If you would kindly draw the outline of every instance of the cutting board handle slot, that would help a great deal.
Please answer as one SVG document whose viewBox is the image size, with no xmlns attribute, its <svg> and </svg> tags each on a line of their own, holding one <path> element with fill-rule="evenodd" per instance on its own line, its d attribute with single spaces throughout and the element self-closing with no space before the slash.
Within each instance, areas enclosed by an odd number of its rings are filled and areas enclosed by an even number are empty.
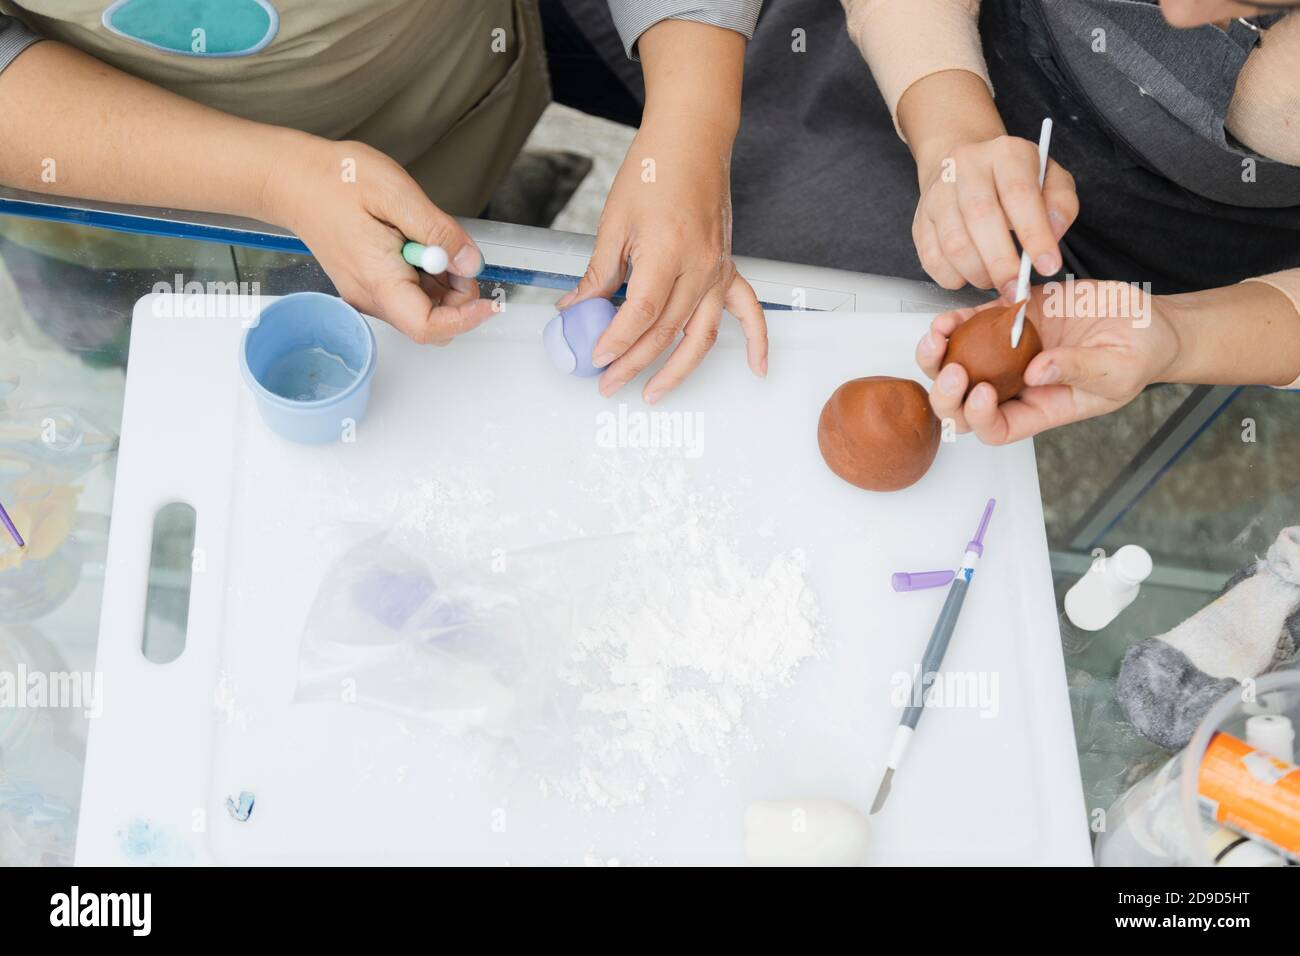
<svg viewBox="0 0 1300 956">
<path fill-rule="evenodd" d="M 154 514 L 141 650 L 145 658 L 154 664 L 167 664 L 179 658 L 186 647 L 191 587 L 194 572 L 203 570 L 204 555 L 195 547 L 197 520 L 196 508 L 183 501 L 171 501 L 161 506 Z"/>
</svg>

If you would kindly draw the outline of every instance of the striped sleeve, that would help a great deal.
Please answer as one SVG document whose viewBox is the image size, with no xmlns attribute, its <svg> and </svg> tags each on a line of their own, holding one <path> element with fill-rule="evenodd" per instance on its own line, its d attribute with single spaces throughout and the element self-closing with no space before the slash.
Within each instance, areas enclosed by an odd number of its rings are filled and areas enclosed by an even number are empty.
<svg viewBox="0 0 1300 956">
<path fill-rule="evenodd" d="M 0 14 L 0 72 L 3 72 L 14 59 L 29 46 L 41 39 L 38 35 L 27 29 L 24 25 L 14 18 Z"/>
<path fill-rule="evenodd" d="M 636 58 L 635 47 L 641 35 L 652 26 L 665 19 L 679 19 L 721 27 L 739 32 L 748 39 L 752 39 L 763 0 L 609 0 L 610 11 L 629 58 Z"/>
</svg>

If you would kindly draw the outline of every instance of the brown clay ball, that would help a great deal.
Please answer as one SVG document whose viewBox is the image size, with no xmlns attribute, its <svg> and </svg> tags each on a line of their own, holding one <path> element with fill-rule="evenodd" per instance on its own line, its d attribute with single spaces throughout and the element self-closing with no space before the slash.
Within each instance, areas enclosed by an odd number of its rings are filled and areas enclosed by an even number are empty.
<svg viewBox="0 0 1300 956">
<path fill-rule="evenodd" d="M 982 382 L 994 385 L 999 403 L 1004 402 L 1018 394 L 1024 387 L 1023 375 L 1029 363 L 1042 349 L 1041 339 L 1031 319 L 1026 317 L 1020 343 L 1014 351 L 1010 345 L 1010 333 L 1019 304 L 1003 309 L 992 309 L 979 313 L 958 327 L 950 338 L 944 364 L 959 364 L 968 372 L 970 387 Z"/>
<path fill-rule="evenodd" d="M 925 475 L 934 460 L 940 443 L 941 425 L 931 409 L 926 390 L 914 381 L 889 377 L 878 376 L 850 380 L 835 390 L 823 408 L 818 425 L 818 443 L 822 456 L 832 471 L 842 479 L 860 488 L 873 491 L 894 491 L 908 487 Z"/>
</svg>

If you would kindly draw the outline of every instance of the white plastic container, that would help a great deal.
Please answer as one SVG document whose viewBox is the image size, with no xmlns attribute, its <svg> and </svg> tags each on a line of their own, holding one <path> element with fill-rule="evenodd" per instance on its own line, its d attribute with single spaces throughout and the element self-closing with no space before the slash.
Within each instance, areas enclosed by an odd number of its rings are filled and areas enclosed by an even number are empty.
<svg viewBox="0 0 1300 956">
<path fill-rule="evenodd" d="M 1095 631 L 1103 629 L 1136 599 L 1141 583 L 1152 573 L 1153 563 L 1148 551 L 1137 545 L 1125 545 L 1109 558 L 1101 558 L 1067 592 L 1064 602 L 1065 611 L 1069 621 L 1082 630 Z"/>
<path fill-rule="evenodd" d="M 1281 714 L 1259 714 L 1248 719 L 1246 723 L 1246 740 L 1253 747 L 1286 762 L 1292 763 L 1296 762 L 1294 725 L 1289 717 Z"/>
</svg>

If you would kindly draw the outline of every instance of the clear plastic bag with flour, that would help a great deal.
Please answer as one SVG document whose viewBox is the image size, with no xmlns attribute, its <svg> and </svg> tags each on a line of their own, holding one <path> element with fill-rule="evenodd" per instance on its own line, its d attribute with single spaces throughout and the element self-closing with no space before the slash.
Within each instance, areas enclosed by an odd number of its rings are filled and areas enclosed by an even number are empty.
<svg viewBox="0 0 1300 956">
<path fill-rule="evenodd" d="M 549 713 L 559 673 L 600 580 L 616 560 L 622 544 L 618 538 L 578 539 L 498 555 L 484 568 L 457 561 L 425 557 L 419 545 L 404 544 L 399 536 L 385 531 L 348 550 L 326 574 L 307 619 L 301 643 L 296 701 L 346 701 L 433 725 L 448 732 L 478 731 L 507 737 L 529 732 Z"/>
</svg>

